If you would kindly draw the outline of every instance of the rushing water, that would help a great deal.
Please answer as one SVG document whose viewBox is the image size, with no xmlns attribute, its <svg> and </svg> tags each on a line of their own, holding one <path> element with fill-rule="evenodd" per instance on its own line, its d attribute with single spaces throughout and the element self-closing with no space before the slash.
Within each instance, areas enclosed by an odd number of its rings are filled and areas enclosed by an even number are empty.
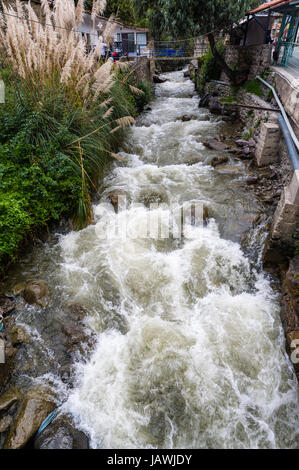
<svg viewBox="0 0 299 470">
<path fill-rule="evenodd" d="M 265 274 L 257 263 L 243 253 L 240 243 L 242 237 L 261 208 L 244 183 L 244 168 L 242 162 L 233 162 L 234 170 L 218 171 L 208 164 L 216 152 L 205 149 L 201 141 L 219 133 L 224 124 L 215 120 L 207 111 L 199 108 L 193 85 L 180 71 L 166 75 L 169 81 L 157 86 L 156 97 L 151 110 L 143 114 L 130 132 L 121 155 L 127 160 L 122 164 L 117 164 L 105 179 L 102 200 L 114 189 L 124 190 L 130 205 L 117 213 L 99 203 L 94 208 L 95 224 L 78 233 L 73 232 L 61 237 L 58 246 L 43 251 L 38 272 L 57 288 L 49 310 L 59 312 L 59 302 L 70 299 L 87 307 L 90 313 L 89 322 L 98 334 L 97 344 L 89 361 L 78 361 L 76 368 L 76 385 L 70 393 L 61 387 L 65 410 L 72 412 L 79 426 L 90 434 L 92 447 L 119 448 L 272 448 L 298 447 L 298 399 L 297 384 L 285 349 L 277 299 Z M 203 203 L 209 210 L 210 219 L 206 226 L 193 225 L 186 221 L 182 240 L 171 236 L 165 239 L 145 238 L 144 231 L 151 202 L 165 204 L 151 212 L 151 219 L 166 224 L 172 215 L 168 206 L 175 203 L 181 206 L 190 201 Z M 128 223 L 136 236 L 126 238 L 122 231 L 114 233 L 115 222 L 121 227 Z M 179 118 L 183 115 L 193 116 L 190 122 L 182 122 Z M 52 326 L 53 316 L 47 320 L 48 331 Z"/>
</svg>

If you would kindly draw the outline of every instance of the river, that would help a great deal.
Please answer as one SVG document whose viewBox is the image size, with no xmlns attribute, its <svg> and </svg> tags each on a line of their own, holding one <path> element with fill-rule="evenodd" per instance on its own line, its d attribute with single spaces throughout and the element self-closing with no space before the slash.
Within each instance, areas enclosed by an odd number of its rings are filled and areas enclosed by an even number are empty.
<svg viewBox="0 0 299 470">
<path fill-rule="evenodd" d="M 209 163 L 217 152 L 205 148 L 201 141 L 225 131 L 225 124 L 198 106 L 198 99 L 191 80 L 183 78 L 183 71 L 165 74 L 168 81 L 156 86 L 156 97 L 149 110 L 143 113 L 129 133 L 120 155 L 126 159 L 123 163 L 117 162 L 104 179 L 101 199 L 94 206 L 95 223 L 81 231 L 60 235 L 57 243 L 40 248 L 37 254 L 26 259 L 21 267 L 23 276 L 46 279 L 52 291 L 51 303 L 46 309 L 38 311 L 31 306 L 21 310 L 18 321 L 30 329 L 40 349 L 40 359 L 30 366 L 35 372 L 35 381 L 52 383 L 64 403 L 63 409 L 73 414 L 78 426 L 89 434 L 93 448 L 299 448 L 298 388 L 291 364 L 285 350 L 284 335 L 279 314 L 279 299 L 260 263 L 261 244 L 263 240 L 252 228 L 252 220 L 264 209 L 244 182 L 247 170 L 242 162 L 231 159 L 229 168 L 216 170 Z M 51 342 L 55 336 L 62 304 L 70 300 L 86 307 L 89 312 L 89 323 L 97 334 L 97 343 L 90 358 L 77 357 L 75 371 L 75 386 L 70 391 L 49 368 L 52 360 Z M 181 239 L 172 233 L 166 238 L 145 237 L 144 228 L 148 222 L 150 203 L 164 204 L 150 210 L 151 224 L 167 225 L 173 217 L 172 205 L 183 206 L 189 202 L 202 202 L 209 212 L 209 221 L 202 225 L 186 219 Z M 125 191 L 129 205 L 117 212 L 102 204 L 113 190 Z M 132 236 L 124 236 L 124 226 L 129 226 Z M 190 121 L 182 122 L 182 115 L 193 117 Z M 241 244 L 245 233 L 251 243 Z M 27 370 L 26 384 L 32 381 Z M 115 234 L 115 225 L 121 228 Z"/>
</svg>

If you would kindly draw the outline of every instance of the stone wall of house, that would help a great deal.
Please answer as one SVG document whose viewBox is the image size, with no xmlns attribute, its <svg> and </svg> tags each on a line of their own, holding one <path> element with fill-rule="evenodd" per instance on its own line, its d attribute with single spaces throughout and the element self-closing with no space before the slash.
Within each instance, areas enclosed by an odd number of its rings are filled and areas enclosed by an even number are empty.
<svg viewBox="0 0 299 470">
<path fill-rule="evenodd" d="M 240 46 L 228 45 L 225 50 L 225 59 L 228 65 L 232 68 L 238 67 L 239 70 L 246 70 L 250 68 L 248 79 L 250 80 L 254 79 L 256 75 L 260 74 L 271 65 L 271 60 L 273 45 L 244 46 Z M 221 80 L 228 81 L 226 74 L 222 72 Z"/>
</svg>

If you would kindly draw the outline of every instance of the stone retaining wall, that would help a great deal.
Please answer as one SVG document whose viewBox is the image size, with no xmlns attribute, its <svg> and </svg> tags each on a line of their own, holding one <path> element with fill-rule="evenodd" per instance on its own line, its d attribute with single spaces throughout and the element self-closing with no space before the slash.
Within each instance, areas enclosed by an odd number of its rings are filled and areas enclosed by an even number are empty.
<svg viewBox="0 0 299 470">
<path fill-rule="evenodd" d="M 232 68 L 238 67 L 238 69 L 243 70 L 250 68 L 248 79 L 250 80 L 254 79 L 257 75 L 262 73 L 266 69 L 270 66 L 271 62 L 271 58 L 273 47 L 272 45 L 246 46 L 241 46 L 227 45 L 225 51 L 225 59 L 228 65 Z M 222 71 L 221 80 L 228 81 L 226 74 Z"/>
</svg>

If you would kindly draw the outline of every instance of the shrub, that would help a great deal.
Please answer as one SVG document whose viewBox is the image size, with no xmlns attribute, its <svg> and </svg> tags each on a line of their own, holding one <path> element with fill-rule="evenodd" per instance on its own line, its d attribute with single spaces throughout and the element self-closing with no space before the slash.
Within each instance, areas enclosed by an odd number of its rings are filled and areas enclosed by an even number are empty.
<svg viewBox="0 0 299 470">
<path fill-rule="evenodd" d="M 199 63 L 200 72 L 199 89 L 199 93 L 204 93 L 204 89 L 207 82 L 211 80 L 218 80 L 221 75 L 221 67 L 216 60 L 213 55 L 211 51 L 210 46 L 207 53 L 207 54 L 198 59 Z M 224 46 L 222 43 L 218 43 L 217 48 L 220 55 L 224 55 Z"/>
</svg>

